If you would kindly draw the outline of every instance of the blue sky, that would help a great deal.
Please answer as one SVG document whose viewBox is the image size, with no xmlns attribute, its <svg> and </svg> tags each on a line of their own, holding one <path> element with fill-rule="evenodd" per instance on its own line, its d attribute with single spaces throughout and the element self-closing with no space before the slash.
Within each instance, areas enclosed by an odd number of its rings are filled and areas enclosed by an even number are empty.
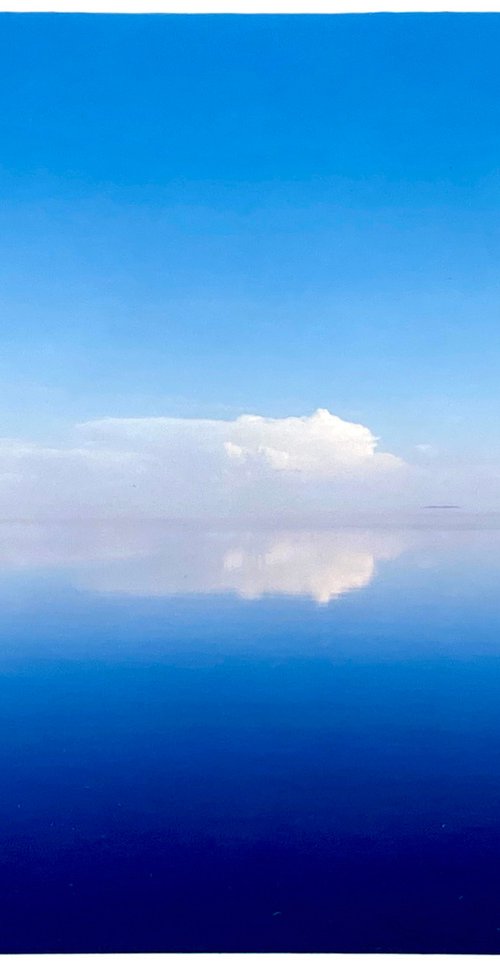
<svg viewBox="0 0 500 969">
<path fill-rule="evenodd" d="M 245 412 L 275 417 L 310 413 L 319 407 L 369 426 L 387 449 L 407 457 L 417 443 L 431 444 L 464 461 L 500 459 L 495 417 L 500 404 L 500 15 L 387 15 L 340 17 L 121 17 L 1 15 L 0 28 L 1 208 L 0 212 L 1 278 L 0 436 L 51 440 L 65 425 L 107 417 L 165 416 L 232 419 Z"/>
</svg>

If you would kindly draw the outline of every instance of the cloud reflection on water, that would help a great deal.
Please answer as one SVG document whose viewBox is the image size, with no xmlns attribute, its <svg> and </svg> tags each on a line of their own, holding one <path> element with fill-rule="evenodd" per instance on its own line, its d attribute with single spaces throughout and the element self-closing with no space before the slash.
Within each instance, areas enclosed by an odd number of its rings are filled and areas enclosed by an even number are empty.
<svg viewBox="0 0 500 969">
<path fill-rule="evenodd" d="M 246 599 L 256 599 L 268 595 L 303 596 L 323 604 L 368 585 L 373 580 L 378 562 L 396 557 L 405 547 L 401 535 L 390 531 L 347 528 L 318 530 L 224 529 L 166 525 L 160 522 L 86 522 L 76 523 L 3 523 L 0 527 L 0 566 L 10 571 L 48 569 L 61 569 L 69 572 L 71 585 L 95 593 L 142 597 L 165 597 L 190 594 L 234 594 Z"/>
</svg>

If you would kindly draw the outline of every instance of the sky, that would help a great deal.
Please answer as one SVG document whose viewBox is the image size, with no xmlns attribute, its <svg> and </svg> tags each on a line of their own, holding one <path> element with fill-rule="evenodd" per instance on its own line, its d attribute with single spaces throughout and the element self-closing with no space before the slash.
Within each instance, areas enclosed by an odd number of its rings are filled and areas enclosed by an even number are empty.
<svg viewBox="0 0 500 969">
<path fill-rule="evenodd" d="M 65 510 L 109 507 L 118 477 L 128 499 L 136 483 L 115 468 L 131 459 L 153 499 L 134 509 L 167 514 L 170 507 L 218 514 L 229 494 L 246 492 L 245 508 L 298 503 L 313 488 L 317 507 L 325 508 L 338 484 L 340 501 L 363 502 L 367 479 L 374 503 L 407 491 L 413 501 L 464 501 L 468 508 L 494 508 L 499 478 L 500 332 L 500 15 L 242 16 L 103 16 L 2 14 L 0 18 L 0 460 L 0 516 L 9 516 L 20 486 L 29 512 L 50 508 L 52 483 Z M 339 439 L 350 457 L 362 434 L 365 450 L 362 466 L 353 458 L 354 489 L 338 469 Z M 241 431 L 244 414 L 262 419 L 258 443 Z M 83 499 L 75 465 L 84 461 L 86 483 L 97 473 L 100 480 Z M 124 447 L 130 420 L 142 420 L 142 444 Z M 172 461 L 179 471 L 174 491 L 165 490 L 165 467 L 172 479 Z M 195 466 L 199 491 L 182 505 Z M 187 445 L 172 459 L 173 435 Z M 379 454 L 389 457 L 381 478 Z M 257 481 L 260 498 L 248 504 Z"/>
</svg>

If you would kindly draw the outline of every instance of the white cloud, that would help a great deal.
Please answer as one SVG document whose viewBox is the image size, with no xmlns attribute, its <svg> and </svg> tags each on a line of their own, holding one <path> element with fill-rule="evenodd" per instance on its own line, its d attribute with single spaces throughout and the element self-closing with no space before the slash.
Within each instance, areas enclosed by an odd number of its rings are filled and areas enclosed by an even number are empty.
<svg viewBox="0 0 500 969">
<path fill-rule="evenodd" d="M 399 485 L 406 466 L 397 456 L 378 450 L 376 437 L 365 426 L 345 421 L 322 409 L 307 417 L 275 419 L 246 414 L 232 421 L 176 418 L 108 419 L 81 424 L 76 429 L 76 442 L 69 446 L 47 447 L 20 441 L 0 441 L 0 518 L 21 517 L 70 517 L 77 514 L 109 517 L 128 515 L 175 518 L 227 517 L 275 515 L 284 511 L 292 516 L 318 510 L 332 510 L 386 499 Z"/>
<path fill-rule="evenodd" d="M 108 419 L 79 425 L 96 442 L 122 441 L 126 446 L 168 451 L 183 442 L 219 453 L 220 460 L 224 454 L 232 463 L 256 466 L 275 471 L 299 472 L 322 478 L 334 478 L 345 473 L 362 473 L 366 471 L 393 469 L 402 465 L 401 460 L 393 455 L 377 451 L 377 439 L 370 430 L 362 425 L 342 420 L 325 409 L 319 409 L 309 417 L 266 418 L 255 415 L 243 415 L 233 421 L 165 418 L 141 419 Z"/>
</svg>

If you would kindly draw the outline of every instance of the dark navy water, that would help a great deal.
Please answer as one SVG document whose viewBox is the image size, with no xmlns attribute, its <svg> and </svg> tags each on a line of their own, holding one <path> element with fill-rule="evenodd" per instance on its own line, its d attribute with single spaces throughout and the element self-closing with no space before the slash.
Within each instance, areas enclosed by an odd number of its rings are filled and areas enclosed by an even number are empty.
<svg viewBox="0 0 500 969">
<path fill-rule="evenodd" d="M 214 951 L 500 952 L 500 531 L 421 528 L 398 534 L 385 529 L 289 533 L 172 531 L 151 523 L 131 525 L 1 525 L 0 628 L 1 650 L 0 948 L 3 952 Z"/>
</svg>

